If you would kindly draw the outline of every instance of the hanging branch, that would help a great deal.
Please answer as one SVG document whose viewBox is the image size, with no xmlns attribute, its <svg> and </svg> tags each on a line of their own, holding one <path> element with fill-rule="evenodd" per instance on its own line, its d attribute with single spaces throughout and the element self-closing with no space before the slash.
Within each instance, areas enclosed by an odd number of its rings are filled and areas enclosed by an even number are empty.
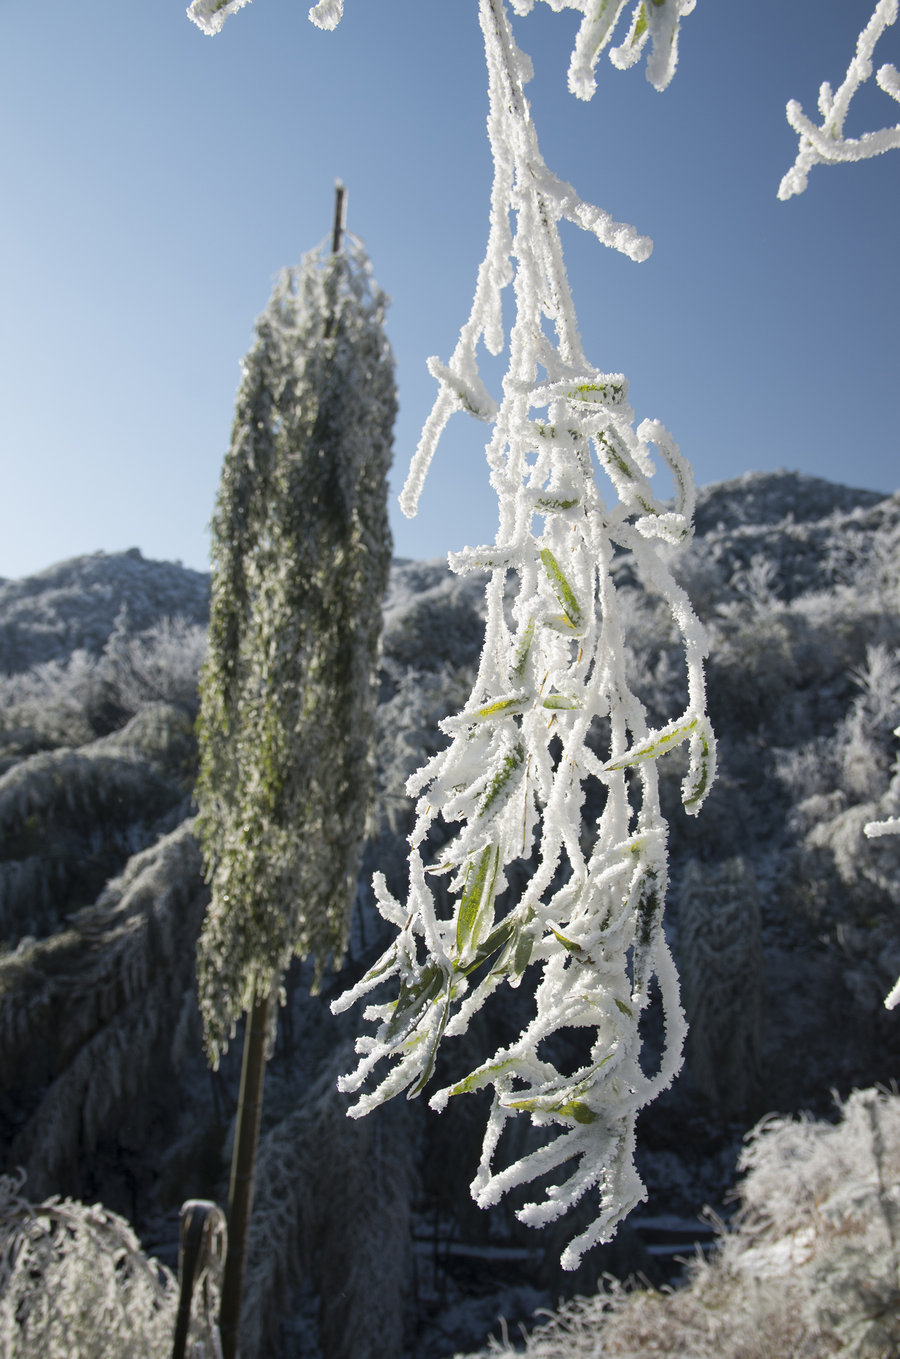
<svg viewBox="0 0 900 1359">
<path fill-rule="evenodd" d="M 649 241 L 578 199 L 544 164 L 523 90 L 531 65 L 515 44 L 502 0 L 480 0 L 490 91 L 489 132 L 495 163 L 490 236 L 469 319 L 449 365 L 429 364 L 442 385 L 401 501 L 411 511 L 442 427 L 453 409 L 465 408 L 495 424 L 487 455 L 500 504 L 496 544 L 450 555 L 454 570 L 489 569 L 486 636 L 479 672 L 465 710 L 441 724 L 452 742 L 411 779 L 407 791 L 420 795 L 411 843 L 409 896 L 401 904 L 376 877 L 378 907 L 400 934 L 367 976 L 332 1007 L 340 1011 L 389 979 L 399 981 L 398 998 L 365 1009 L 376 1031 L 356 1044 L 362 1059 L 341 1088 L 363 1092 L 351 1112 L 360 1115 L 401 1091 L 416 1096 L 432 1078 L 441 1041 L 464 1033 L 471 1018 L 503 983 L 516 987 L 529 967 L 538 971 L 533 1018 L 516 1042 L 499 1050 L 430 1101 L 439 1110 L 454 1096 L 490 1086 L 494 1098 L 472 1194 L 485 1207 L 515 1186 L 543 1179 L 543 1196 L 517 1214 L 535 1227 L 557 1219 L 590 1188 L 600 1190 L 596 1221 L 563 1253 L 563 1267 L 574 1268 L 587 1248 L 607 1238 L 644 1192 L 632 1162 L 637 1111 L 670 1082 L 680 1065 L 684 1030 L 676 977 L 661 925 L 666 878 L 666 827 L 659 806 L 656 760 L 679 744 L 688 744 L 690 760 L 682 791 L 686 810 L 696 813 L 714 776 L 714 742 L 704 708 L 704 634 L 659 547 L 689 536 L 694 501 L 689 469 L 663 426 L 646 420 L 635 431 L 624 377 L 594 369 L 583 352 L 562 258 L 557 223 L 568 218 L 636 260 L 649 254 Z M 665 598 L 685 650 L 687 707 L 661 730 L 652 731 L 625 673 L 625 632 L 611 570 L 615 551 L 628 550 L 646 587 Z M 511 280 L 516 304 L 502 401 L 496 413 L 477 373 L 476 344 L 482 336 L 493 351 L 502 346 L 501 291 Z M 509 1167 L 495 1169 L 494 1156 L 505 1123 L 523 1112 L 556 1135 Z M 639 1023 L 655 975 L 663 997 L 668 1043 L 655 1076 L 642 1069 Z M 553 1063 L 554 1038 L 574 1028 L 591 1034 L 589 1058 L 573 1073 Z M 659 501 L 650 486 L 653 445 L 677 486 L 674 509 Z M 508 866 L 537 852 L 537 865 L 518 901 L 505 894 Z M 446 872 L 456 901 L 452 919 L 440 919 L 428 875 Z M 433 863 L 427 835 L 438 817 L 457 832 Z M 619 503 L 608 506 L 595 480 L 591 449 Z M 583 822 L 587 799 L 604 807 L 593 828 Z M 516 586 L 510 611 L 509 576 Z"/>
</svg>

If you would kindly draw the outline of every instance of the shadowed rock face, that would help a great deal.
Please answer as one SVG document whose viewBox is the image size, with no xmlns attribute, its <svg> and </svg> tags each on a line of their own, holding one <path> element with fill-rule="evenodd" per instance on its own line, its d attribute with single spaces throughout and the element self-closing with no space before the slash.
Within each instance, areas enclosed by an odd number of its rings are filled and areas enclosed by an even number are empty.
<svg viewBox="0 0 900 1359">
<path fill-rule="evenodd" d="M 641 1120 L 638 1145 L 652 1213 L 692 1216 L 730 1184 L 741 1134 L 761 1110 L 829 1109 L 830 1091 L 892 1079 L 900 1056 L 900 1025 L 881 1003 L 900 970 L 896 925 L 900 878 L 896 841 L 865 842 L 861 824 L 900 811 L 894 728 L 900 714 L 900 500 L 788 473 L 750 474 L 699 493 L 696 536 L 678 570 L 709 628 L 709 702 L 720 740 L 720 777 L 697 823 L 677 811 L 681 754 L 666 755 L 660 767 L 671 848 L 670 929 L 697 1027 L 684 1076 Z M 3 1168 L 24 1157 L 56 1177 L 40 1189 L 100 1199 L 132 1220 L 174 1262 L 172 1214 L 184 1196 L 225 1194 L 228 1132 L 239 1074 L 233 1050 L 213 1077 L 201 1058 L 191 957 L 206 890 L 188 819 L 195 755 L 190 677 L 199 661 L 208 582 L 201 574 L 127 553 L 74 559 L 24 581 L 0 583 L 0 668 L 15 674 L 0 683 L 0 878 L 0 1061 L 11 1075 L 0 1103 Z M 404 780 L 444 739 L 436 724 L 468 697 L 483 630 L 483 582 L 434 562 L 395 562 L 385 606 L 377 748 L 378 790 L 344 975 L 311 999 L 302 967 L 291 973 L 267 1086 L 264 1141 L 280 1157 L 296 1131 L 290 1163 L 310 1169 L 302 1213 L 274 1159 L 265 1182 L 277 1187 L 257 1260 L 279 1260 L 277 1277 L 257 1279 L 259 1308 L 283 1319 L 266 1331 L 267 1355 L 286 1359 L 304 1326 L 317 1327 L 318 1295 L 333 1286 L 325 1276 L 344 1249 L 333 1221 L 326 1253 L 315 1258 L 301 1223 L 326 1222 L 340 1166 L 326 1173 L 309 1129 L 344 1127 L 329 1103 L 336 1049 L 353 1041 L 355 1019 L 334 1020 L 325 1003 L 386 944 L 368 885 L 377 868 L 402 892 L 410 821 Z M 476 1213 L 468 1196 L 483 1125 L 461 1099 L 438 1118 L 416 1100 L 381 1130 L 374 1122 L 335 1155 L 365 1154 L 373 1176 L 362 1215 L 375 1213 L 380 1193 L 395 1194 L 391 1242 L 356 1220 L 346 1228 L 371 1246 L 347 1306 L 366 1309 L 366 1288 L 389 1288 L 373 1257 L 402 1272 L 416 1249 L 415 1287 L 407 1277 L 406 1339 L 423 1359 L 479 1343 L 499 1311 L 524 1318 L 572 1283 L 559 1274 L 550 1239 L 520 1226 L 508 1207 Z M 641 593 L 625 555 L 614 566 L 631 628 L 629 660 L 652 714 L 669 711 L 684 674 L 661 608 Z M 635 1235 L 590 1266 L 654 1269 Z M 504 996 L 503 1022 L 513 1038 L 528 1017 L 528 987 Z M 321 1323 L 329 1335 L 362 1333 L 332 1311 Z M 298 1113 L 312 1084 L 320 1101 L 308 1116 Z M 728 1087 L 727 1073 L 740 1067 L 744 1087 Z M 652 1061 L 655 1017 L 650 1012 L 646 1045 Z M 75 1023 L 78 996 L 92 997 Z"/>
</svg>

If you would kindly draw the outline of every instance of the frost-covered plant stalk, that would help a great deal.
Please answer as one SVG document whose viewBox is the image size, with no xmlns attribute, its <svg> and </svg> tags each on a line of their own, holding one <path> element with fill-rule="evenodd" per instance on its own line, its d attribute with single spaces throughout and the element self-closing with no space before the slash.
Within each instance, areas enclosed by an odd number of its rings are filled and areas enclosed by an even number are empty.
<svg viewBox="0 0 900 1359">
<path fill-rule="evenodd" d="M 804 114 L 798 101 L 792 99 L 787 106 L 787 119 L 799 138 L 797 160 L 781 181 L 777 197 L 783 200 L 805 191 L 809 170 L 817 164 L 832 164 L 867 159 L 890 149 L 900 148 L 900 123 L 854 138 L 844 137 L 844 124 L 850 104 L 860 85 L 871 77 L 873 70 L 872 60 L 875 47 L 887 27 L 894 23 L 898 16 L 898 0 L 878 0 L 869 22 L 859 35 L 856 51 L 836 95 L 827 81 L 820 86 L 818 105 L 823 125 L 817 126 Z M 888 95 L 900 103 L 900 74 L 893 65 L 885 64 L 876 71 L 876 83 Z"/>
<path fill-rule="evenodd" d="M 386 508 L 386 484 L 396 403 L 391 351 L 383 329 L 385 304 L 360 244 L 347 236 L 340 254 L 310 253 L 298 269 L 284 271 L 256 328 L 256 340 L 245 361 L 232 436 L 213 522 L 213 570 L 209 648 L 201 677 L 199 829 L 211 878 L 212 897 L 199 944 L 199 988 L 207 1048 L 216 1059 L 238 1015 L 278 983 L 293 954 L 314 958 L 316 974 L 343 953 L 371 784 L 370 749 L 374 707 L 373 675 L 391 547 Z"/>
<path fill-rule="evenodd" d="M 461 1034 L 491 993 L 537 969 L 534 1016 L 519 1038 L 430 1099 L 438 1110 L 454 1095 L 491 1087 L 493 1102 L 473 1194 L 486 1207 L 515 1186 L 542 1179 L 542 1197 L 520 1210 L 519 1218 L 535 1227 L 552 1221 L 595 1185 L 601 1191 L 596 1221 L 562 1256 L 571 1269 L 591 1245 L 607 1238 L 644 1192 L 633 1163 L 635 1115 L 679 1069 L 684 1028 L 676 977 L 661 926 L 666 882 L 666 826 L 659 808 L 657 759 L 684 742 L 691 753 L 682 791 L 685 808 L 696 813 L 713 778 L 714 744 L 704 705 L 704 637 L 687 599 L 667 568 L 668 547 L 690 534 L 693 499 L 690 472 L 668 432 L 655 421 L 634 426 L 624 376 L 598 372 L 583 354 L 562 259 L 557 223 L 568 218 L 637 260 L 649 254 L 649 242 L 584 202 L 544 166 L 523 90 L 531 65 L 515 44 L 502 0 L 480 0 L 490 85 L 489 131 L 495 162 L 490 238 L 471 313 L 449 365 L 429 364 L 442 385 L 400 503 L 411 513 L 439 433 L 453 409 L 464 408 L 495 424 L 487 454 L 501 514 L 496 543 L 451 556 L 454 570 L 488 569 L 486 640 L 474 689 L 464 711 L 442 724 L 451 744 L 409 780 L 419 800 L 411 844 L 409 899 L 400 903 L 376 877 L 378 908 L 400 933 L 374 968 L 334 1006 L 341 1010 L 389 979 L 399 986 L 398 998 L 370 1005 L 365 1014 L 376 1030 L 357 1042 L 361 1063 L 341 1084 L 352 1092 L 371 1082 L 351 1112 L 361 1114 L 402 1091 L 415 1096 L 430 1082 L 441 1040 Z M 643 705 L 625 679 L 625 641 L 610 567 L 617 549 L 630 552 L 645 587 L 664 596 L 684 643 L 688 706 L 661 730 L 649 730 Z M 494 353 L 502 348 L 501 292 L 512 281 L 515 300 L 509 366 L 498 411 L 477 375 L 476 346 L 481 336 Z M 639 1022 L 656 976 L 665 1009 L 668 1043 L 654 1076 L 642 1070 Z M 495 1169 L 494 1155 L 506 1121 L 524 1113 L 552 1135 L 510 1167 Z M 585 1029 L 590 1053 L 577 1071 L 561 1071 L 549 1057 L 554 1034 Z M 504 896 L 507 868 L 538 848 L 537 867 L 517 901 Z M 660 502 L 650 485 L 655 447 L 677 488 L 674 509 Z M 428 875 L 447 873 L 456 902 L 452 918 L 440 919 Z M 427 834 L 438 817 L 456 832 L 433 862 Z M 595 824 L 584 825 L 583 808 L 589 794 L 604 806 Z M 594 476 L 601 468 L 619 503 L 604 500 Z"/>
</svg>

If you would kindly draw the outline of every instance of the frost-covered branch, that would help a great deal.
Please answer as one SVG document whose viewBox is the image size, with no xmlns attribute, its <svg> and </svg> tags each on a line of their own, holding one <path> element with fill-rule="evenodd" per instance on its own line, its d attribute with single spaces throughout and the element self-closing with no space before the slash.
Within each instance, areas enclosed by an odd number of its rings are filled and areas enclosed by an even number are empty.
<svg viewBox="0 0 900 1359">
<path fill-rule="evenodd" d="M 559 1217 L 590 1188 L 600 1191 L 596 1221 L 562 1256 L 569 1269 L 644 1196 L 633 1162 L 635 1115 L 679 1069 L 684 1032 L 676 976 L 661 926 L 666 880 L 666 826 L 660 811 L 656 762 L 667 750 L 686 743 L 691 757 L 681 793 L 688 812 L 697 812 L 714 774 L 714 741 L 704 708 L 704 635 L 660 548 L 689 537 L 694 502 L 690 472 L 670 434 L 656 421 L 634 426 L 624 376 L 599 372 L 584 356 L 562 257 L 557 222 L 572 220 L 635 259 L 645 258 L 650 243 L 579 198 L 544 166 L 523 88 L 532 68 L 515 43 L 502 0 L 481 0 L 480 13 L 489 73 L 489 132 L 495 164 L 489 243 L 469 317 L 449 365 L 430 364 L 442 386 L 404 491 L 403 508 L 411 513 L 438 437 L 454 408 L 495 422 L 487 452 L 501 520 L 495 544 L 454 554 L 454 570 L 488 569 L 486 641 L 473 691 L 462 712 L 441 724 L 451 743 L 409 780 L 408 792 L 420 795 L 411 843 L 409 895 L 402 904 L 376 879 L 378 908 L 400 933 L 373 969 L 333 1007 L 341 1010 L 396 977 L 400 996 L 365 1009 L 376 1031 L 356 1043 L 361 1060 L 341 1088 L 362 1093 L 352 1111 L 360 1115 L 402 1091 L 415 1096 L 431 1081 L 441 1040 L 462 1034 L 483 1003 L 505 983 L 517 988 L 530 967 L 537 973 L 533 1018 L 519 1037 L 431 1099 L 441 1109 L 452 1096 L 491 1086 L 494 1101 L 473 1194 L 484 1207 L 512 1188 L 544 1177 L 543 1197 L 521 1209 L 519 1218 L 536 1227 Z M 665 599 L 683 644 L 687 706 L 660 729 L 650 730 L 643 703 L 627 682 L 624 626 L 610 569 L 615 552 L 629 551 L 645 587 Z M 497 409 L 477 373 L 476 346 L 481 337 L 495 353 L 503 346 L 500 294 L 512 282 L 516 306 L 501 404 Z M 639 1024 L 655 975 L 664 1003 L 668 1043 L 653 1077 L 642 1069 Z M 495 1153 L 505 1124 L 521 1112 L 554 1136 L 505 1169 L 494 1168 Z M 506 891 L 509 868 L 537 852 L 537 866 L 517 900 Z M 673 508 L 651 489 L 655 448 L 677 489 Z M 574 1071 L 559 1057 L 560 1036 L 584 1031 L 584 1058 Z M 447 873 L 455 903 L 452 918 L 443 919 L 428 876 Z M 434 860 L 428 837 L 439 817 L 452 832 Z M 594 457 L 614 497 L 608 504 L 596 483 Z M 594 821 L 585 821 L 587 803 L 602 809 Z"/>
<path fill-rule="evenodd" d="M 872 76 L 874 49 L 885 29 L 896 21 L 898 14 L 898 0 L 879 0 L 870 19 L 858 38 L 856 52 L 841 86 L 835 95 L 827 81 L 820 86 L 818 105 L 823 122 L 819 127 L 804 114 L 798 101 L 790 100 L 787 106 L 787 119 L 799 136 L 799 148 L 795 163 L 783 178 L 777 196 L 783 200 L 806 190 L 809 170 L 815 165 L 865 160 L 890 149 L 900 148 L 900 124 L 854 138 L 845 138 L 843 128 L 851 101 L 858 88 Z M 884 64 L 876 72 L 876 82 L 883 91 L 900 103 L 900 76 L 892 65 Z"/>
</svg>

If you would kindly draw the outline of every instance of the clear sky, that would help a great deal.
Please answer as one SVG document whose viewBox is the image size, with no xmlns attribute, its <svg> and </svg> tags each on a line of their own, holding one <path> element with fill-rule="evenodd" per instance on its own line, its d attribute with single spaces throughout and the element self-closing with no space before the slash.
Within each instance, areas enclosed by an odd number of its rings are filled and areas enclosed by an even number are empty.
<svg viewBox="0 0 900 1359">
<path fill-rule="evenodd" d="M 336 176 L 349 186 L 349 227 L 365 240 L 378 280 L 393 300 L 389 318 L 400 396 L 394 480 L 398 490 L 435 389 L 424 359 L 449 356 L 466 315 L 486 238 L 490 167 L 485 130 L 487 95 L 475 0 L 348 0 L 341 27 L 325 34 L 307 22 L 308 0 L 253 0 L 211 40 L 187 20 L 181 0 L 0 0 L 0 576 L 17 577 L 79 553 L 139 546 L 145 555 L 207 568 L 209 521 L 230 429 L 239 365 L 276 274 L 329 234 Z M 679 70 L 665 94 L 651 89 L 642 67 L 621 74 L 604 60 L 591 104 L 570 96 L 564 78 L 577 16 L 540 5 L 515 23 L 518 42 L 536 61 L 529 93 L 545 160 L 587 198 L 654 238 L 655 254 L 636 265 L 566 227 L 564 243 L 587 355 L 598 367 L 627 374 L 637 416 L 661 419 L 692 461 L 700 484 L 759 469 L 791 468 L 886 492 L 900 487 L 897 410 L 900 397 L 900 152 L 857 165 L 815 169 L 806 194 L 781 204 L 775 191 L 797 148 L 783 108 L 792 96 L 814 115 L 820 80 L 840 84 L 871 0 L 701 0 L 683 26 Z M 397 555 L 430 556 L 495 537 L 495 503 L 481 459 L 486 427 L 458 414 L 437 454 L 417 521 L 392 512 Z M 850 111 L 849 136 L 897 121 L 897 107 L 872 84 Z M 884 37 L 875 56 L 900 66 L 900 22 Z"/>
</svg>

